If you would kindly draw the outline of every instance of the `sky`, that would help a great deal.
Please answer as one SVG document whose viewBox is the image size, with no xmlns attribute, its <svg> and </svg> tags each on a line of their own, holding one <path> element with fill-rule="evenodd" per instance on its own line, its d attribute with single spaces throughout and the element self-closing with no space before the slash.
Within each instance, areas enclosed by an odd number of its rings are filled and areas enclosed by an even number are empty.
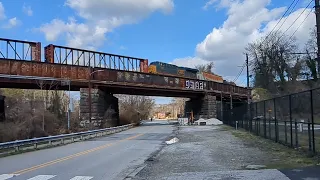
<svg viewBox="0 0 320 180">
<path fill-rule="evenodd" d="M 148 59 L 149 62 L 160 61 L 189 67 L 214 61 L 214 72 L 229 80 L 234 80 L 245 61 L 244 49 L 247 44 L 263 37 L 271 31 L 289 7 L 293 0 L 158 0 L 13 0 L 0 0 L 0 37 L 4 38 L 35 41 L 41 42 L 43 47 L 48 44 L 53 44 L 100 51 Z M 313 3 L 303 12 L 310 0 L 295 0 L 296 5 L 294 9 L 289 10 L 276 29 L 284 22 L 279 30 L 284 31 L 291 26 L 285 34 L 290 36 L 297 28 L 295 35 L 299 44 L 303 45 L 309 37 L 310 28 L 315 27 L 315 16 L 313 12 L 309 13 L 313 7 Z M 235 82 L 239 85 L 245 85 L 245 70 Z M 157 98 L 157 103 L 167 103 L 169 98 Z M 292 24 L 301 13 L 301 15 L 293 25 Z"/>
</svg>

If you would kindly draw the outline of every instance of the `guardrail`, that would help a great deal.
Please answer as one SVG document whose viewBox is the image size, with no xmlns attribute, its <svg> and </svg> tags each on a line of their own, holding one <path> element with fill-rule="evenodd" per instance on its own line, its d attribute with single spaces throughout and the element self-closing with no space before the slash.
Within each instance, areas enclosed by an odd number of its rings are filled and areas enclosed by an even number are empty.
<svg viewBox="0 0 320 180">
<path fill-rule="evenodd" d="M 126 130 L 133 127 L 133 124 L 128 124 L 130 125 L 126 125 L 115 127 L 95 130 L 76 133 L 65 134 L 53 136 L 44 137 L 29 139 L 12 141 L 10 142 L 0 143 L 0 155 L 14 153 L 14 152 L 18 152 L 24 150 L 34 150 L 47 147 L 61 145 L 74 142 L 76 141 L 80 141 L 97 137 L 106 136 L 104 135 L 112 134 Z"/>
</svg>

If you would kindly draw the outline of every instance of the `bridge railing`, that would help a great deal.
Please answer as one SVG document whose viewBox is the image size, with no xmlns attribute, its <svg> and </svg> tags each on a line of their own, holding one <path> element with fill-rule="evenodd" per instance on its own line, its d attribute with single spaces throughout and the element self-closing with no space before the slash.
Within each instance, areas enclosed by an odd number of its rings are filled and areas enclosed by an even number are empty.
<svg viewBox="0 0 320 180">
<path fill-rule="evenodd" d="M 36 138 L 31 139 L 19 140 L 8 142 L 0 143 L 0 155 L 5 154 L 17 152 L 26 150 L 39 149 L 47 147 L 60 145 L 88 139 L 96 137 L 103 136 L 114 133 L 123 131 L 133 127 L 133 124 L 129 124 L 127 125 L 126 125 L 115 127 L 95 130 L 76 133 L 65 134 L 53 136 L 44 137 Z"/>
<path fill-rule="evenodd" d="M 219 82 L 207 81 L 208 85 L 207 90 L 213 90 L 223 92 L 229 93 L 233 93 L 247 95 L 248 89 L 244 87 L 237 86 L 230 84 L 221 83 Z"/>
<path fill-rule="evenodd" d="M 81 66 L 95 67 L 112 69 L 119 70 L 131 71 L 142 72 L 147 72 L 148 60 L 146 59 L 138 58 L 107 53 L 81 49 L 74 48 L 50 44 L 44 48 L 45 57 L 45 61 L 51 63 L 65 64 Z"/>
<path fill-rule="evenodd" d="M 10 39 L 0 38 L 0 58 L 7 59 L 23 60 L 32 61 L 41 61 L 41 43 L 39 42 L 24 41 L 18 40 L 14 40 Z"/>
<path fill-rule="evenodd" d="M 0 58 L 9 60 L 7 61 L 0 61 L 0 74 L 43 77 L 58 78 L 76 80 L 88 80 L 90 75 L 92 80 L 106 81 L 113 82 L 146 85 L 157 86 L 165 88 L 178 88 L 192 90 L 212 90 L 224 93 L 233 93 L 242 95 L 246 95 L 248 90 L 245 88 L 223 83 L 178 77 L 156 74 L 148 74 L 148 59 L 137 58 L 106 53 L 67 47 L 50 44 L 44 48 L 45 63 L 41 61 L 41 43 L 17 40 L 6 39 L 0 38 Z M 89 75 L 95 70 L 103 70 L 103 72 L 99 72 Z M 22 61 L 11 61 L 13 60 L 24 60 Z"/>
</svg>

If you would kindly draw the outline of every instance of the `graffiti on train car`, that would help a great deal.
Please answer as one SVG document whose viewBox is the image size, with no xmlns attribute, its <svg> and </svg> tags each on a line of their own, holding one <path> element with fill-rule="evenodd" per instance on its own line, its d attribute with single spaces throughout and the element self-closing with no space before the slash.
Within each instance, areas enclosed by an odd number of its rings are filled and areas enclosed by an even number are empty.
<svg viewBox="0 0 320 180">
<path fill-rule="evenodd" d="M 124 72 L 118 71 L 116 77 L 117 75 L 116 81 L 119 82 L 135 83 L 142 84 L 150 85 L 165 86 L 170 87 L 183 88 L 185 83 L 184 84 L 184 79 L 177 78 L 173 77 L 162 76 L 156 75 L 143 74 L 139 74 L 134 72 Z"/>
<path fill-rule="evenodd" d="M 196 89 L 203 90 L 205 86 L 205 82 L 201 81 L 186 80 L 185 83 L 186 81 L 185 86 L 185 88 L 190 89 Z"/>
</svg>

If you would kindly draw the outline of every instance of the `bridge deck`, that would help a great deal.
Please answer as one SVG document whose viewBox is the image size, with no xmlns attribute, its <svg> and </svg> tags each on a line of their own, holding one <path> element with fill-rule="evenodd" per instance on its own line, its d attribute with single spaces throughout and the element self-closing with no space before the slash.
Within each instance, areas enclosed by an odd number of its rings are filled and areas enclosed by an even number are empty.
<svg viewBox="0 0 320 180">
<path fill-rule="evenodd" d="M 59 89 L 69 89 L 68 85 L 60 82 L 71 81 L 71 90 L 77 90 L 88 87 L 89 80 L 95 86 L 99 86 L 99 88 L 103 88 L 112 93 L 119 94 L 131 94 L 157 96 L 192 97 L 202 95 L 208 93 L 220 96 L 221 94 L 225 97 L 229 97 L 243 99 L 247 99 L 247 89 L 242 87 L 209 81 L 171 76 L 152 74 L 146 73 L 147 59 L 128 57 L 124 56 L 71 48 L 61 46 L 51 45 L 45 47 L 44 61 L 41 61 L 41 43 L 33 42 L 4 39 L 0 39 L 0 43 L 5 41 L 6 49 L 0 49 L 0 87 L 8 88 L 41 89 L 41 88 L 52 89 L 53 86 Z M 19 44 L 23 47 L 19 49 L 17 48 Z M 90 65 L 90 61 L 95 62 Z M 82 57 L 83 61 L 79 62 Z M 24 47 L 28 47 L 27 51 Z"/>
</svg>

